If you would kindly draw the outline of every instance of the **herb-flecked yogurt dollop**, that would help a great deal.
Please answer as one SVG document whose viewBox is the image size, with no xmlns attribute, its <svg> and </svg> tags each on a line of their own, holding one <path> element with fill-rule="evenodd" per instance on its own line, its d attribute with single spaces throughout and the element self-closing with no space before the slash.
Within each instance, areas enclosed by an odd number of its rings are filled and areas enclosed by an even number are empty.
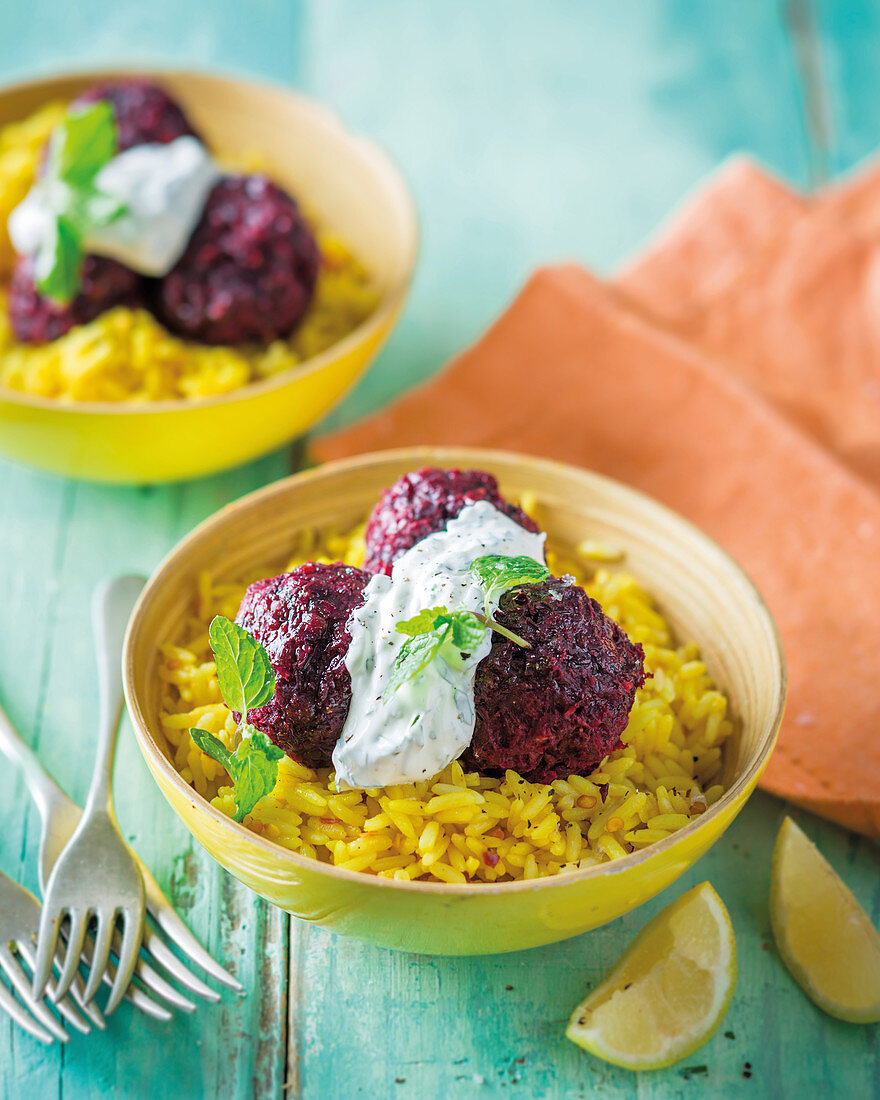
<svg viewBox="0 0 880 1100">
<path fill-rule="evenodd" d="M 351 639 L 345 661 L 351 680 L 352 699 L 347 718 L 332 757 L 338 788 L 372 788 L 424 779 L 436 774 L 469 747 L 475 728 L 474 678 L 477 665 L 491 650 L 491 631 L 458 663 L 435 660 L 385 698 L 390 676 L 406 637 L 396 626 L 430 607 L 444 606 L 451 612 L 462 610 L 492 615 L 497 609 L 497 598 L 485 601 L 483 589 L 473 571 L 473 561 L 484 555 L 524 556 L 544 564 L 544 534 L 530 532 L 485 501 L 468 504 L 445 530 L 431 534 L 405 552 L 393 565 L 391 576 L 376 574 L 365 587 L 365 603 L 353 612 L 347 624 Z"/>
<path fill-rule="evenodd" d="M 201 215 L 208 193 L 220 177 L 220 171 L 205 146 L 194 136 L 185 135 L 167 143 L 137 145 L 111 158 L 96 174 L 93 185 L 100 194 L 123 203 L 125 212 L 105 225 L 84 227 L 82 243 L 85 251 L 113 259 L 142 274 L 155 277 L 166 275 L 182 254 Z M 8 225 L 10 239 L 20 255 L 35 255 L 46 238 L 53 234 L 57 213 L 66 208 L 68 184 L 60 180 L 50 178 L 38 180 L 23 201 L 11 213 Z"/>
</svg>

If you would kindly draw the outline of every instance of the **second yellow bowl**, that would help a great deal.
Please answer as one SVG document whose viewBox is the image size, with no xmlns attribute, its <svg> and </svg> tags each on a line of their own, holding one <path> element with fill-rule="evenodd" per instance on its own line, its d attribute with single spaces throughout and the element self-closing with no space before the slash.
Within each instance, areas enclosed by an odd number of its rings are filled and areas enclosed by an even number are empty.
<svg viewBox="0 0 880 1100">
<path fill-rule="evenodd" d="M 324 224 L 342 237 L 375 279 L 381 295 L 375 312 L 345 338 L 300 366 L 218 397 L 137 405 L 62 402 L 0 389 L 0 454 L 57 474 L 97 481 L 125 483 L 163 482 L 201 476 L 248 461 L 302 434 L 344 396 L 373 360 L 395 324 L 406 297 L 418 247 L 415 212 L 408 188 L 380 148 L 349 133 L 331 111 L 287 89 L 216 75 L 171 71 L 151 74 L 179 100 L 209 144 L 232 159 L 264 155 L 268 173 L 302 199 Z M 0 126 L 22 119 L 47 102 L 71 99 L 92 83 L 133 75 L 119 72 L 84 72 L 0 88 Z"/>
</svg>

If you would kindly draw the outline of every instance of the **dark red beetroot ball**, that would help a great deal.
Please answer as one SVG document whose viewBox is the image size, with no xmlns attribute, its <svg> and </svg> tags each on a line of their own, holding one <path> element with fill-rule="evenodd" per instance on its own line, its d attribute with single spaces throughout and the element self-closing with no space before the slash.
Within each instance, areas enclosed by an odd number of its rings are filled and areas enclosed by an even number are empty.
<svg viewBox="0 0 880 1100">
<path fill-rule="evenodd" d="M 143 304 L 142 281 L 137 274 L 114 260 L 98 256 L 86 256 L 83 263 L 80 291 L 70 304 L 61 305 L 39 293 L 34 283 L 33 273 L 34 257 L 24 256 L 16 259 L 9 286 L 8 310 L 13 331 L 17 340 L 24 343 L 41 344 L 58 338 L 75 326 L 89 322 L 105 311 L 116 306 L 135 308 Z"/>
<path fill-rule="evenodd" d="M 265 647 L 275 672 L 276 684 L 274 700 L 265 706 L 249 713 L 249 721 L 293 758 L 311 767 L 330 766 L 333 749 L 344 725 L 351 700 L 351 680 L 344 661 L 351 639 L 346 624 L 351 612 L 362 604 L 369 575 L 356 568 L 340 564 L 307 563 L 275 578 L 259 581 L 248 588 L 235 621 Z"/>
<path fill-rule="evenodd" d="M 546 782 L 573 774 L 588 775 L 606 755 L 619 747 L 636 692 L 645 680 L 643 647 L 633 644 L 623 632 L 582 589 L 565 580 L 551 578 L 539 584 L 510 590 L 502 597 L 496 620 L 531 643 L 527 650 L 494 633 L 491 652 L 477 667 L 475 682 L 476 727 L 471 745 L 463 756 L 466 766 L 490 773 L 511 769 L 531 781 Z"/>
<path fill-rule="evenodd" d="M 365 533 L 366 549 L 364 568 L 370 572 L 390 575 L 394 561 L 410 548 L 428 535 L 445 528 L 450 520 L 457 517 L 468 502 L 488 501 L 528 531 L 537 532 L 539 528 L 526 513 L 500 496 L 496 478 L 488 473 L 476 470 L 448 470 L 426 467 L 403 476 L 383 494 L 370 516 Z"/>
<path fill-rule="evenodd" d="M 169 143 L 179 137 L 189 135 L 200 138 L 181 108 L 161 87 L 149 79 L 134 78 L 125 80 L 97 84 L 80 95 L 71 106 L 75 108 L 106 100 L 112 104 L 117 128 L 118 148 L 121 152 L 138 145 L 150 143 Z"/>
<path fill-rule="evenodd" d="M 201 218 L 182 257 L 170 273 L 159 282 L 156 311 L 167 326 L 179 334 L 209 344 L 233 344 L 254 341 L 265 344 L 291 333 L 311 302 L 321 258 L 313 234 L 301 216 L 295 200 L 263 176 L 229 176 L 217 183 L 210 193 Z"/>
</svg>

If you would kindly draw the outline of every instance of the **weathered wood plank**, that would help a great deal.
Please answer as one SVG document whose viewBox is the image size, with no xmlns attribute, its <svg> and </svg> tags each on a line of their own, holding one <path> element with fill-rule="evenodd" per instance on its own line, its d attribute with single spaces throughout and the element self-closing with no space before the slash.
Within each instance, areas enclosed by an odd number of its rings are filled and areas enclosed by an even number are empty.
<svg viewBox="0 0 880 1100">
<path fill-rule="evenodd" d="M 298 1062 L 299 1097 L 314 1100 L 350 1088 L 350 1095 L 409 1098 L 524 1095 L 560 1100 L 599 1093 L 609 1097 L 665 1097 L 702 1093 L 726 1097 L 876 1096 L 876 1030 L 850 1026 L 827 1018 L 806 1000 L 784 970 L 770 939 L 767 903 L 771 844 L 785 810 L 780 802 L 759 794 L 723 840 L 692 872 L 657 899 L 614 924 L 568 942 L 525 953 L 470 959 L 428 959 L 385 952 L 297 924 L 291 956 L 292 1065 Z M 706 1046 L 676 1068 L 637 1076 L 588 1057 L 562 1037 L 569 1013 L 648 919 L 682 890 L 706 879 L 711 880 L 728 905 L 737 935 L 739 978 L 733 1005 L 721 1029 Z M 846 833 L 800 813 L 798 819 L 840 868 L 859 860 L 859 872 L 846 871 L 861 900 L 880 918 L 876 884 L 880 855 L 874 847 L 863 853 Z M 688 1066 L 706 1066 L 705 1072 L 686 1073 Z M 752 1077 L 743 1076 L 748 1061 Z"/>
<path fill-rule="evenodd" d="M 831 173 L 833 135 L 822 45 L 813 0 L 785 0 L 783 11 L 799 75 L 802 109 L 810 166 L 810 182 L 814 188 L 827 183 Z"/>
<path fill-rule="evenodd" d="M 123 1005 L 104 1035 L 74 1036 L 67 1048 L 46 1050 L 0 1016 L 0 1096 L 140 1096 L 159 1091 L 168 1096 L 281 1097 L 284 1079 L 288 919 L 237 884 L 198 848 L 161 798 L 125 724 L 120 741 L 115 781 L 121 826 L 197 935 L 243 981 L 245 997 L 224 993 L 223 1002 L 161 1025 Z M 0 634 L 0 690 L 13 718 L 72 796 L 82 799 L 88 784 L 96 694 L 88 613 L 90 590 L 103 576 L 126 571 L 149 572 L 180 536 L 220 505 L 288 471 L 289 455 L 283 451 L 246 468 L 184 486 L 125 490 L 65 482 L 3 464 L 0 481 L 0 605 L 5 629 Z M 145 6 L 86 4 L 73 6 L 41 0 L 35 5 L 6 7 L 0 20 L 0 72 L 6 77 L 63 66 L 116 63 L 123 56 L 143 64 L 215 65 L 287 81 L 296 76 L 299 6 L 280 0 L 261 0 L 245 7 L 228 1 L 183 7 L 167 0 Z M 0 836 L 0 866 L 35 889 L 36 819 L 15 772 L 0 768 L 0 800 L 9 808 Z M 263 25 L 270 33 L 246 33 Z"/>
<path fill-rule="evenodd" d="M 65 1051 L 42 1052 L 34 1065 L 33 1041 L 17 1033 L 9 1041 L 15 1056 L 9 1074 L 8 1095 L 15 1095 L 25 1079 L 53 1095 L 62 1074 L 73 1095 L 138 1094 L 130 1085 L 168 1069 L 170 1095 L 191 1096 L 211 1087 L 223 1096 L 279 1095 L 284 1076 L 284 1024 L 286 1003 L 287 917 L 259 902 L 198 849 L 156 790 L 126 723 L 120 741 L 116 773 L 117 805 L 122 828 L 197 934 L 240 978 L 249 996 L 225 995 L 222 1005 L 200 1007 L 198 1013 L 166 1025 L 150 1021 L 124 1005 L 105 1036 L 75 1037 Z M 3 603 L 11 629 L 4 631 L 3 689 L 15 719 L 71 795 L 82 800 L 88 787 L 96 696 L 88 611 L 91 590 L 102 577 L 120 572 L 149 571 L 173 541 L 225 501 L 286 471 L 286 455 L 281 454 L 241 471 L 182 488 L 157 490 L 117 490 L 62 483 L 15 471 L 2 482 L 3 514 L 16 519 L 2 529 L 0 559 L 16 566 L 6 574 L 10 591 Z M 0 866 L 32 884 L 38 833 L 34 813 L 27 814 L 24 829 L 15 814 L 0 844 Z M 0 775 L 3 805 L 25 807 L 25 796 L 13 772 Z M 54 505 L 58 518 L 54 539 L 39 534 Z M 7 532 L 17 545 L 5 546 Z"/>
<path fill-rule="evenodd" d="M 11 718 L 23 728 L 39 729 L 38 716 L 42 713 L 43 679 L 56 614 L 58 559 L 63 554 L 65 521 L 71 509 L 74 486 L 46 478 L 37 478 L 23 470 L 7 466 L 0 480 L 0 559 L 3 563 L 0 576 L 0 692 Z M 4 808 L 0 850 L 0 868 L 35 891 L 37 886 L 33 847 L 26 838 L 34 835 L 37 816 L 19 776 L 6 766 L 0 769 L 0 803 Z M 61 1067 L 60 1056 L 56 1051 L 46 1052 L 0 1013 L 0 1095 L 13 1096 L 13 1082 L 29 1080 L 45 1088 L 48 1096 L 56 1089 Z M 17 563 L 28 561 L 31 568 L 26 572 Z"/>
<path fill-rule="evenodd" d="M 848 0 L 844 3 L 830 3 L 813 0 L 817 33 L 820 40 L 820 63 L 826 84 L 831 148 L 830 161 L 833 174 L 844 171 L 876 151 L 880 142 L 880 126 L 877 115 L 877 58 L 880 47 L 880 9 L 870 0 Z"/>
</svg>

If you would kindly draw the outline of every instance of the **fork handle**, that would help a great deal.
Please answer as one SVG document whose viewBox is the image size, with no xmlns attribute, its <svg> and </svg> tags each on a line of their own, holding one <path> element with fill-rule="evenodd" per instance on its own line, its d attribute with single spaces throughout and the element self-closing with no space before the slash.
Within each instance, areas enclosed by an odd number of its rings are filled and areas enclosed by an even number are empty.
<svg viewBox="0 0 880 1100">
<path fill-rule="evenodd" d="M 85 812 L 103 810 L 114 816 L 112 796 L 112 771 L 123 704 L 122 671 L 122 649 L 125 632 L 131 612 L 145 582 L 140 576 L 123 576 L 101 584 L 94 594 L 92 605 L 92 618 L 98 670 L 99 692 L 99 723 L 95 766 Z"/>
<path fill-rule="evenodd" d="M 22 738 L 0 705 L 0 751 L 12 762 L 16 764 L 22 769 L 28 788 L 44 818 L 53 801 L 65 795 L 44 769 L 33 751 Z"/>
</svg>

